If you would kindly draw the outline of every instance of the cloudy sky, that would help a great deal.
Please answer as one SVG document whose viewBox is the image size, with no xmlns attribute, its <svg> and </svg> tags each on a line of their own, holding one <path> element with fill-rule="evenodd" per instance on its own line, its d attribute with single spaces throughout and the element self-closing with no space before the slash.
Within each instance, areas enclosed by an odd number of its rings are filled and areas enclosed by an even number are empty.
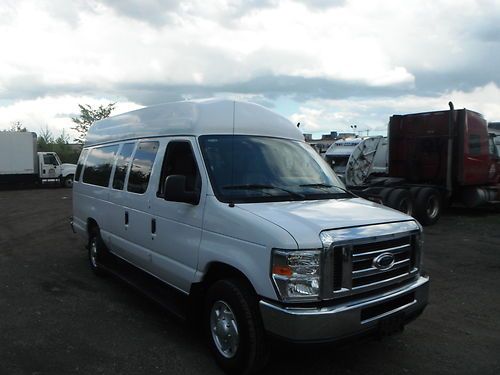
<svg viewBox="0 0 500 375">
<path fill-rule="evenodd" d="M 37 133 L 46 125 L 56 134 L 72 126 L 71 117 L 78 113 L 78 103 L 95 105 L 118 102 L 115 114 L 144 106 L 189 98 L 228 97 L 260 103 L 301 124 L 304 132 L 346 131 L 352 125 L 377 133 L 383 132 L 390 115 L 447 108 L 448 101 L 453 100 L 457 108 L 465 107 L 481 112 L 489 121 L 500 121 L 500 0 L 195 0 L 191 1 L 157 0 L 2 0 L 0 7 L 0 129 L 9 128 L 16 120 Z"/>
</svg>

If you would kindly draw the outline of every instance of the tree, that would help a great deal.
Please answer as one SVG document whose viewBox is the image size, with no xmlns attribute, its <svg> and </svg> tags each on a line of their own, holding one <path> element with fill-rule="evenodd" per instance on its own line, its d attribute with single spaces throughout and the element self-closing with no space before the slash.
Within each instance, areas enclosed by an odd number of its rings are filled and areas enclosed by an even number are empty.
<svg viewBox="0 0 500 375">
<path fill-rule="evenodd" d="M 109 117 L 111 113 L 115 108 L 116 103 L 109 103 L 107 106 L 101 105 L 96 109 L 94 109 L 89 105 L 79 105 L 80 113 L 79 117 L 72 118 L 72 120 L 76 125 L 70 129 L 75 130 L 79 135 L 73 140 L 78 143 L 83 144 L 87 133 L 90 126 L 96 121 Z"/>
<path fill-rule="evenodd" d="M 19 121 L 15 121 L 11 123 L 10 131 L 19 132 L 27 132 L 27 128 L 23 126 L 21 122 Z"/>
</svg>

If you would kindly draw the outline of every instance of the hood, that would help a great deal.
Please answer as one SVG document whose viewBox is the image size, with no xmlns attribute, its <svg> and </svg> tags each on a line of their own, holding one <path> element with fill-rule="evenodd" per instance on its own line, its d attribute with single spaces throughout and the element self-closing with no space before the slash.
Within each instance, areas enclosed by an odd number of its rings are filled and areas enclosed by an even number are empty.
<svg viewBox="0 0 500 375">
<path fill-rule="evenodd" d="M 238 204 L 238 207 L 265 219 L 283 228 L 293 236 L 300 248 L 318 248 L 322 246 L 319 236 L 320 232 L 324 230 L 368 225 L 392 222 L 414 220 L 413 218 L 400 212 L 360 198 L 352 199 L 339 199 L 304 201 Z"/>
</svg>

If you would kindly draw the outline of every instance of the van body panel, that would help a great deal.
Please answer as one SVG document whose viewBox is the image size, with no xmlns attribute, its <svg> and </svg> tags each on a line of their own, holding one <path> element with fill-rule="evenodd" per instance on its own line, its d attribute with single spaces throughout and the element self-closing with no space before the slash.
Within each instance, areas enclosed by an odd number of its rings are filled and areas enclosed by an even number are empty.
<svg viewBox="0 0 500 375">
<path fill-rule="evenodd" d="M 203 166 L 201 157 L 195 137 L 168 137 L 161 140 L 162 143 L 158 152 L 159 157 L 156 162 L 157 168 L 161 170 L 168 143 L 176 141 L 185 141 L 190 143 L 200 173 L 201 183 L 200 201 L 196 206 L 187 203 L 167 201 L 162 197 L 156 196 L 161 183 L 160 178 L 161 173 L 153 173 L 150 182 L 151 188 L 149 192 L 150 211 L 152 219 L 156 220 L 156 233 L 150 236 L 149 246 L 153 252 L 152 265 L 152 273 L 163 280 L 168 280 L 170 284 L 188 293 L 196 271 L 198 260 L 198 253 L 200 244 L 203 218 L 203 212 L 208 186 L 206 173 Z"/>
<path fill-rule="evenodd" d="M 319 235 L 323 230 L 370 225 L 378 223 L 385 223 L 399 221 L 407 221 L 409 217 L 396 210 L 389 209 L 376 203 L 359 198 L 349 199 L 336 199 L 324 200 L 280 202 L 239 204 L 238 207 L 270 221 L 281 227 L 286 228 L 297 242 L 300 249 L 313 249 L 322 247 Z"/>
</svg>

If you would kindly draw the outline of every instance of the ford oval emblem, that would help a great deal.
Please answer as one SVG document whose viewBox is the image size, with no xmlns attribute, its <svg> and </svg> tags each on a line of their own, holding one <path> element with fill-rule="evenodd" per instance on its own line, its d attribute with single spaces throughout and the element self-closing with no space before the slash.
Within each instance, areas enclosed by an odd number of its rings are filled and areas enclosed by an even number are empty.
<svg viewBox="0 0 500 375">
<path fill-rule="evenodd" d="M 395 256 L 391 253 L 383 253 L 374 258 L 372 263 L 374 267 L 380 270 L 386 270 L 391 269 L 395 262 Z"/>
</svg>

